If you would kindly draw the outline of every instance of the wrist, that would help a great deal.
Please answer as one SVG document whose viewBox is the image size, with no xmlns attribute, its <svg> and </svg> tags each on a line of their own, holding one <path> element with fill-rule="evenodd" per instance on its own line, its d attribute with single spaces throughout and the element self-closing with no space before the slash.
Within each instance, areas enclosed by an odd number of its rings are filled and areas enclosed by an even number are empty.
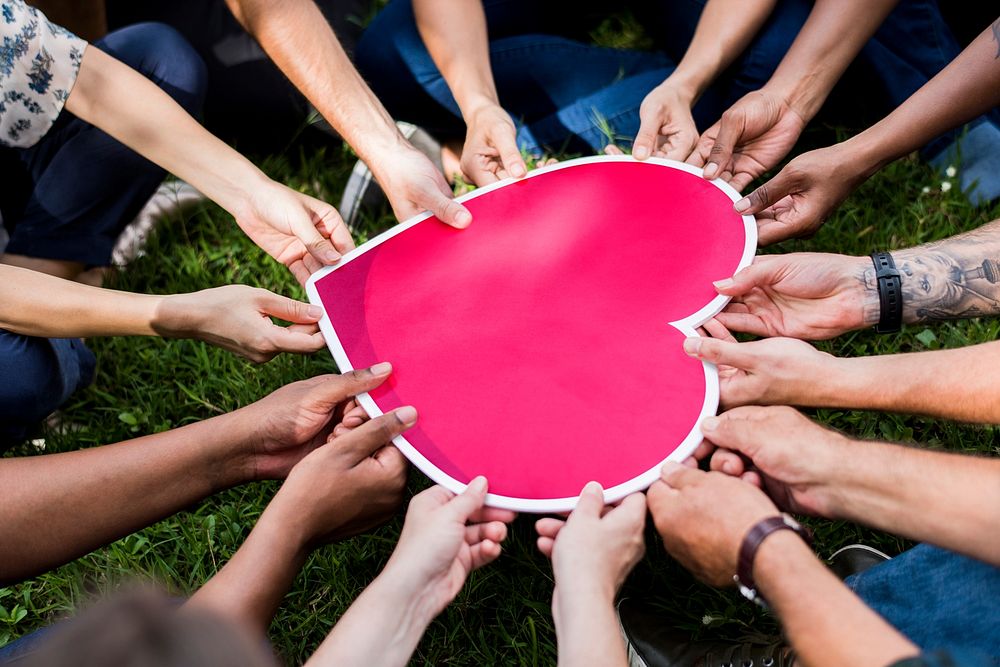
<svg viewBox="0 0 1000 667">
<path fill-rule="evenodd" d="M 178 294 L 157 297 L 150 320 L 150 327 L 159 335 L 166 338 L 198 338 L 205 318 L 192 294 Z"/>
<path fill-rule="evenodd" d="M 874 265 L 870 257 L 845 257 L 844 278 L 847 285 L 841 305 L 844 331 L 859 330 L 872 327 L 879 322 L 881 310 Z"/>
<path fill-rule="evenodd" d="M 432 591 L 427 590 L 427 581 L 417 581 L 405 571 L 405 567 L 396 566 L 391 560 L 369 587 L 370 590 L 392 608 L 398 610 L 400 622 L 398 628 L 402 635 L 416 633 L 418 639 L 426 628 L 440 612 L 436 603 L 437 598 Z"/>
<path fill-rule="evenodd" d="M 689 73 L 683 72 L 678 67 L 659 87 L 672 90 L 681 102 L 693 106 L 703 93 L 707 85 L 704 84 L 701 78 Z"/>
<path fill-rule="evenodd" d="M 772 605 L 780 605 L 782 587 L 785 582 L 785 577 L 791 572 L 796 572 L 818 566 L 823 567 L 808 544 L 797 534 L 788 530 L 781 530 L 770 535 L 761 544 L 757 551 L 753 564 L 754 580 L 758 591 Z"/>
<path fill-rule="evenodd" d="M 808 74 L 803 76 L 787 78 L 776 74 L 761 88 L 760 92 L 777 98 L 782 101 L 803 120 L 804 124 L 808 124 L 821 108 L 829 91 L 825 89 L 817 74 Z"/>
<path fill-rule="evenodd" d="M 495 93 L 483 92 L 477 92 L 458 101 L 463 118 L 467 125 L 473 125 L 477 117 L 483 113 L 502 108 Z"/>
</svg>

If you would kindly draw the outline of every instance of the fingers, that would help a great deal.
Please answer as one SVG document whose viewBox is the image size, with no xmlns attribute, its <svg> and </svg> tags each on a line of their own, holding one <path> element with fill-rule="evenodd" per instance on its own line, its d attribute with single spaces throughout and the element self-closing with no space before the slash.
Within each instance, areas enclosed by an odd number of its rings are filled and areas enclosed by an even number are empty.
<svg viewBox="0 0 1000 667">
<path fill-rule="evenodd" d="M 475 522 L 482 522 L 499 521 L 505 523 L 510 523 L 517 518 L 517 513 L 513 511 L 504 509 L 488 507 L 484 507 L 470 515 L 470 521 Z"/>
<path fill-rule="evenodd" d="M 735 145 L 743 133 L 745 125 L 744 113 L 731 111 L 724 112 L 720 122 L 718 134 L 709 152 L 707 163 L 704 168 L 704 178 L 711 179 L 718 177 L 724 169 L 730 165 Z"/>
<path fill-rule="evenodd" d="M 290 223 L 292 233 L 303 243 L 310 255 L 318 261 L 325 265 L 333 264 L 341 259 L 341 254 L 336 250 L 330 239 L 323 236 L 317 228 L 309 211 L 304 208 L 297 210 Z"/>
<path fill-rule="evenodd" d="M 705 459 L 713 453 L 716 448 L 714 444 L 706 440 L 702 440 L 701 442 L 689 458 L 695 460 L 695 465 L 690 467 L 697 467 L 697 463 Z"/>
<path fill-rule="evenodd" d="M 640 107 L 640 128 L 636 135 L 632 150 L 632 156 L 639 160 L 644 160 L 650 157 L 655 151 L 660 128 L 662 126 L 663 120 L 660 114 L 652 112 L 643 113 Z"/>
<path fill-rule="evenodd" d="M 488 540 L 499 544 L 505 540 L 507 535 L 507 525 L 499 521 L 479 523 L 470 525 L 465 528 L 465 540 L 470 546 Z"/>
<path fill-rule="evenodd" d="M 453 519 L 465 523 L 478 510 L 483 507 L 489 484 L 484 476 L 477 476 L 467 486 L 465 490 L 450 501 L 447 506 Z"/>
<path fill-rule="evenodd" d="M 710 470 L 721 472 L 731 476 L 738 477 L 742 475 L 746 472 L 746 465 L 744 459 L 737 454 L 729 450 L 723 449 L 717 449 L 710 462 Z"/>
<path fill-rule="evenodd" d="M 470 547 L 471 563 L 472 569 L 478 569 L 492 562 L 498 558 L 501 552 L 501 548 L 499 544 L 491 540 L 485 540 Z"/>
<path fill-rule="evenodd" d="M 354 463 L 358 463 L 371 456 L 377 451 L 390 444 L 393 439 L 412 426 L 417 421 L 417 411 L 409 406 L 405 406 L 375 418 L 350 432 L 336 439 L 337 448 Z M 380 463 L 391 462 L 393 455 L 390 451 L 382 455 L 389 458 L 384 459 L 380 458 Z"/>
<path fill-rule="evenodd" d="M 552 517 L 546 517 L 536 521 L 535 527 L 537 532 L 540 536 L 555 539 L 560 531 L 565 525 L 566 521 L 564 520 Z"/>
<path fill-rule="evenodd" d="M 703 325 L 704 330 L 708 333 L 708 336 L 717 340 L 720 340 L 732 342 L 737 342 L 736 339 L 728 329 L 719 322 L 716 318 L 712 318 Z"/>
<path fill-rule="evenodd" d="M 723 341 L 711 338 L 691 337 L 684 340 L 684 351 L 690 356 L 713 364 L 717 366 L 722 365 L 729 366 L 743 370 L 753 370 L 757 364 L 757 357 L 751 352 L 752 345 L 735 342 Z"/>
<path fill-rule="evenodd" d="M 703 471 L 687 467 L 669 460 L 664 465 L 661 471 L 661 481 L 667 486 L 672 489 L 679 490 L 692 485 L 699 483 L 705 474 Z"/>
<path fill-rule="evenodd" d="M 727 329 L 758 336 L 769 336 L 770 332 L 768 326 L 757 316 L 747 312 L 721 312 L 716 317 Z"/>
<path fill-rule="evenodd" d="M 582 490 L 575 508 L 571 514 L 569 521 L 574 516 L 588 516 L 599 518 L 605 505 L 603 489 L 599 483 L 595 481 L 590 481 Z"/>
<path fill-rule="evenodd" d="M 647 507 L 645 494 L 640 493 L 633 493 L 624 499 L 613 509 L 605 516 L 605 520 L 620 523 L 631 528 L 641 527 L 645 522 L 646 511 Z"/>
<path fill-rule="evenodd" d="M 703 435 L 721 449 L 729 450 L 732 454 L 741 453 L 752 461 L 759 447 L 762 434 L 759 428 L 755 428 L 753 422 L 773 411 L 775 408 L 748 407 L 734 408 L 717 417 L 708 418 L 702 421 L 701 428 Z M 724 457 L 720 461 L 719 466 L 731 459 Z M 742 474 L 743 471 L 733 468 L 735 474 Z"/>
<path fill-rule="evenodd" d="M 548 537 L 538 537 L 536 543 L 537 547 L 544 556 L 551 559 L 553 550 L 555 543 L 555 539 Z"/>
<path fill-rule="evenodd" d="M 445 184 L 441 184 L 445 191 L 429 188 L 416 203 L 423 209 L 428 210 L 444 223 L 458 229 L 464 229 L 472 223 L 472 216 L 466 207 L 453 199 Z"/>
<path fill-rule="evenodd" d="M 325 346 L 325 341 L 320 333 L 309 334 L 289 328 L 272 325 L 273 330 L 270 336 L 270 341 L 276 351 L 300 354 L 311 354 L 320 350 Z"/>
<path fill-rule="evenodd" d="M 780 265 L 766 257 L 757 257 L 751 265 L 744 268 L 738 272 L 731 278 L 715 281 L 713 284 L 719 293 L 728 296 L 741 296 L 746 294 L 756 287 L 769 285 L 773 283 L 773 275 Z"/>
<path fill-rule="evenodd" d="M 795 185 L 795 181 L 789 174 L 787 170 L 782 170 L 774 178 L 763 184 L 746 196 L 734 203 L 734 209 L 741 214 L 750 215 L 758 213 L 780 200 L 790 193 Z"/>
<path fill-rule="evenodd" d="M 405 484 L 405 476 L 408 466 L 408 462 L 399 449 L 392 445 L 386 445 L 374 453 L 372 457 L 383 469 L 392 476 L 401 478 L 401 486 Z"/>
<path fill-rule="evenodd" d="M 513 125 L 507 126 L 505 125 L 502 130 L 494 135 L 494 146 L 498 151 L 503 170 L 510 176 L 514 178 L 523 178 L 527 173 L 527 168 L 522 158 L 520 151 L 517 146 Z"/>
<path fill-rule="evenodd" d="M 364 369 L 355 370 L 339 375 L 330 375 L 320 376 L 312 380 L 314 385 L 310 394 L 310 399 L 318 403 L 320 408 L 332 411 L 334 407 L 347 399 L 372 390 L 381 385 L 392 372 L 392 366 L 387 362 L 383 362 Z"/>
</svg>

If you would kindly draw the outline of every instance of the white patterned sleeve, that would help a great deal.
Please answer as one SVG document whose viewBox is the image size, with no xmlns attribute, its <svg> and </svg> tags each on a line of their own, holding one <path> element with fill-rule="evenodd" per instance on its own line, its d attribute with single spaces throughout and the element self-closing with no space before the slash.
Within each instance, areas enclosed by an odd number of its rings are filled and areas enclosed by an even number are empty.
<svg viewBox="0 0 1000 667">
<path fill-rule="evenodd" d="M 0 145 L 24 148 L 35 144 L 47 133 L 61 112 L 78 75 L 80 64 L 87 42 L 61 27 L 49 22 L 43 14 L 21 0 L 0 0 L 0 113 Z"/>
</svg>

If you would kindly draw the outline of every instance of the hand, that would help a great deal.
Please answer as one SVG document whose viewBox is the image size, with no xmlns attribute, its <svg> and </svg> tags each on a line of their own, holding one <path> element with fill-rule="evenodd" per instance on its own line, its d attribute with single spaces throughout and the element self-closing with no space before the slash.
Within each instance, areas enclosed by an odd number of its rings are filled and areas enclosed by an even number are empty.
<svg viewBox="0 0 1000 667">
<path fill-rule="evenodd" d="M 684 341 L 684 350 L 688 355 L 719 367 L 720 390 L 720 403 L 723 409 L 749 404 L 766 405 L 812 405 L 808 397 L 817 391 L 817 378 L 829 379 L 836 371 L 837 358 L 818 350 L 808 343 L 793 338 L 774 338 L 744 343 L 713 338 L 691 337 Z"/>
<path fill-rule="evenodd" d="M 157 309 L 152 326 L 161 336 L 198 339 L 227 350 L 258 363 L 265 363 L 281 352 L 308 354 L 322 349 L 324 342 L 316 323 L 322 318 L 322 310 L 318 307 L 296 301 L 264 290 L 241 285 L 230 285 L 191 293 L 164 297 Z M 294 323 L 289 327 L 278 326 L 272 321 L 272 317 Z"/>
<path fill-rule="evenodd" d="M 611 605 L 617 592 L 628 574 L 642 558 L 645 550 L 643 535 L 646 512 L 646 500 L 644 494 L 636 493 L 625 498 L 617 507 L 606 510 L 601 485 L 591 481 L 582 491 L 576 507 L 565 521 L 554 518 L 543 518 L 536 522 L 539 550 L 552 560 L 556 586 L 553 598 L 553 613 L 558 618 L 565 601 L 595 596 Z"/>
<path fill-rule="evenodd" d="M 399 541 L 381 576 L 394 582 L 396 590 L 408 592 L 410 599 L 418 602 L 427 620 L 436 616 L 452 601 L 464 584 L 470 572 L 495 560 L 501 553 L 500 543 L 507 537 L 507 524 L 515 518 L 514 512 L 483 507 L 488 485 L 485 477 L 477 477 L 457 496 L 443 487 L 435 486 L 420 493 L 411 500 Z"/>
<path fill-rule="evenodd" d="M 392 439 L 412 426 L 418 416 L 413 407 L 403 407 L 373 419 L 343 436 L 334 436 L 295 465 L 271 504 L 284 524 L 290 526 L 304 548 L 309 549 L 364 532 L 388 520 L 401 505 L 407 477 L 406 459 L 392 443 Z"/>
<path fill-rule="evenodd" d="M 790 106 L 785 99 L 766 90 L 762 89 L 747 94 L 724 113 L 719 121 L 703 133 L 687 162 L 695 166 L 704 167 L 704 176 L 708 179 L 721 178 L 739 191 L 779 163 L 791 150 L 806 125 L 804 117 Z"/>
<path fill-rule="evenodd" d="M 740 407 L 702 422 L 702 431 L 706 439 L 718 447 L 710 462 L 711 469 L 763 488 L 775 503 L 784 510 L 833 518 L 834 491 L 830 487 L 831 471 L 842 468 L 849 459 L 850 439 L 820 426 L 790 407 Z"/>
<path fill-rule="evenodd" d="M 651 156 L 662 158 L 684 161 L 693 150 L 698 140 L 698 133 L 691 111 L 693 100 L 691 95 L 672 85 L 669 79 L 650 92 L 642 102 L 639 113 L 641 124 L 633 145 L 632 154 L 636 159 L 643 160 Z"/>
<path fill-rule="evenodd" d="M 397 219 L 403 221 L 428 210 L 443 222 L 459 229 L 467 227 L 472 221 L 471 213 L 461 204 L 454 200 L 452 191 L 443 175 L 427 157 L 404 140 L 404 145 L 399 151 L 386 155 L 384 160 L 374 161 L 370 166 L 375 177 L 386 193 Z"/>
<path fill-rule="evenodd" d="M 734 208 L 742 214 L 756 215 L 759 245 L 764 246 L 790 238 L 809 237 L 816 233 L 835 208 L 845 200 L 851 192 L 874 172 L 877 166 L 865 167 L 863 158 L 845 142 L 799 155 L 785 166 L 778 174 L 735 204 Z"/>
<path fill-rule="evenodd" d="M 305 284 L 311 274 L 323 266 L 335 263 L 342 255 L 355 247 L 352 237 L 336 209 L 331 205 L 272 181 L 269 186 L 258 189 L 242 210 L 235 213 L 236 222 L 252 241 L 272 257 L 288 267 L 300 284 Z"/>
<path fill-rule="evenodd" d="M 701 581 L 718 587 L 732 585 L 737 569 L 739 548 L 748 531 L 762 519 L 776 515 L 780 512 L 759 488 L 717 472 L 708 472 L 668 462 L 663 467 L 660 479 L 651 486 L 647 493 L 649 506 L 654 522 L 668 552 Z"/>
<path fill-rule="evenodd" d="M 287 385 L 255 403 L 231 413 L 253 436 L 248 445 L 248 455 L 251 472 L 248 479 L 283 479 L 301 459 L 327 441 L 329 434 L 343 424 L 344 428 L 337 435 L 358 427 L 364 421 L 353 399 L 356 395 L 370 391 L 381 385 L 390 375 L 392 368 L 389 363 L 380 363 L 366 369 L 352 371 L 341 375 L 324 375 Z"/>
<path fill-rule="evenodd" d="M 492 104 L 481 107 L 470 115 L 465 143 L 462 154 L 461 164 L 464 175 L 479 187 L 510 177 L 520 178 L 526 175 L 527 169 L 516 143 L 516 129 L 508 113 L 499 105 Z"/>
<path fill-rule="evenodd" d="M 865 280 L 865 270 L 873 267 L 869 259 L 822 253 L 795 253 L 784 255 L 757 256 L 751 266 L 744 268 L 732 278 L 714 283 L 721 294 L 733 297 L 732 302 L 716 318 L 726 329 L 762 336 L 783 336 L 813 340 L 830 339 L 849 331 L 874 325 L 878 320 L 879 307 L 877 291 L 867 288 Z"/>
</svg>

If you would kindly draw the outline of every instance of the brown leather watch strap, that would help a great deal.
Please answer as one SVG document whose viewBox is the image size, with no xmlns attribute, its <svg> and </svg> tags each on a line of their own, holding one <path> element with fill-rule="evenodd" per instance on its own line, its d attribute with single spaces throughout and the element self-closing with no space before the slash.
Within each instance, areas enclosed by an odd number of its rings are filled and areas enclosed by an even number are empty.
<svg viewBox="0 0 1000 667">
<path fill-rule="evenodd" d="M 811 532 L 786 514 L 782 514 L 761 520 L 750 529 L 742 541 L 739 552 L 736 580 L 744 595 L 753 600 L 757 597 L 753 575 L 753 565 L 757 551 L 764 540 L 770 535 L 779 530 L 790 530 L 796 533 L 808 543 L 811 543 Z"/>
</svg>

